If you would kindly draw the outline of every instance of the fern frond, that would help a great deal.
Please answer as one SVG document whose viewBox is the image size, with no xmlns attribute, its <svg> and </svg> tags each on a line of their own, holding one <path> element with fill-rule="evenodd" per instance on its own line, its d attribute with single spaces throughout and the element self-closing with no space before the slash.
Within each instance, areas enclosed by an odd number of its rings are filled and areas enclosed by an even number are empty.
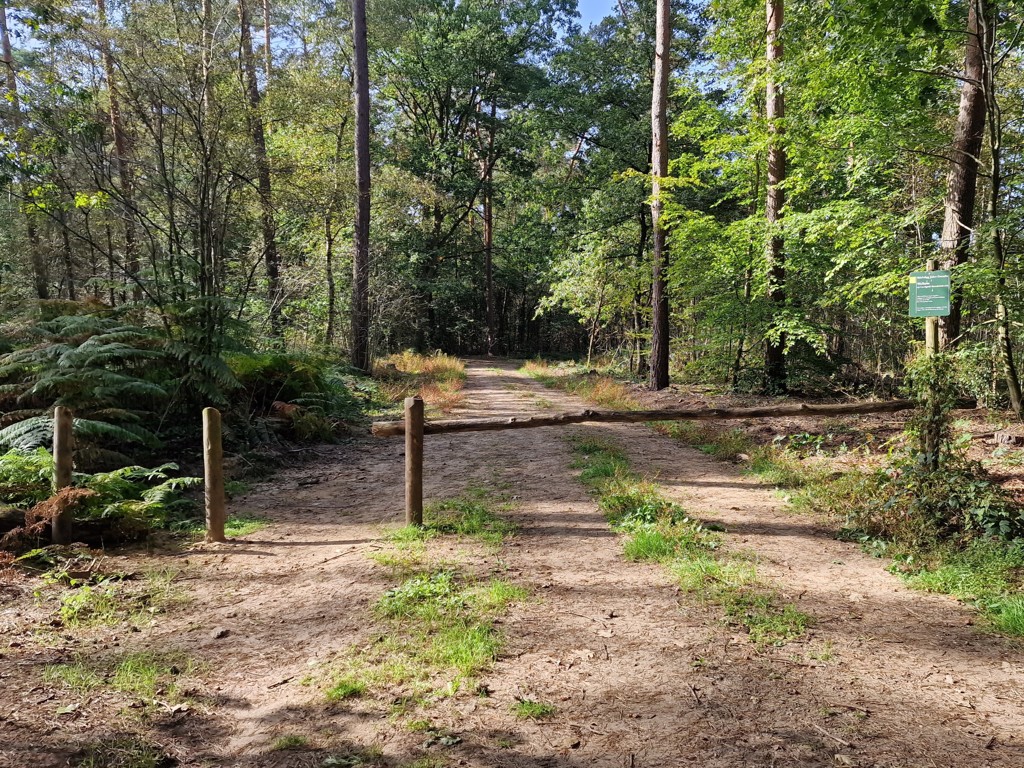
<svg viewBox="0 0 1024 768">
<path fill-rule="evenodd" d="M 21 451 L 29 451 L 52 443 L 53 437 L 53 419 L 48 416 L 37 416 L 18 422 L 0 430 L 0 447 L 6 447 Z"/>
</svg>

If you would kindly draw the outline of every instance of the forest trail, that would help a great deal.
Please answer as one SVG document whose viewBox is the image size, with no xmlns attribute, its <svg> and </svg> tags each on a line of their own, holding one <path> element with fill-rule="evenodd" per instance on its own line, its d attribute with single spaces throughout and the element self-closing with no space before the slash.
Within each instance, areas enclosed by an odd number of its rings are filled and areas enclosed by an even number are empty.
<svg viewBox="0 0 1024 768">
<path fill-rule="evenodd" d="M 465 693 L 437 700 L 420 715 L 462 740 L 453 746 L 430 746 L 371 696 L 327 706 L 319 689 L 302 683 L 347 650 L 375 635 L 371 604 L 397 580 L 367 556 L 382 547 L 383 527 L 402 521 L 403 439 L 365 439 L 320 449 L 321 458 L 299 470 L 284 471 L 231 506 L 232 514 L 258 514 L 272 521 L 266 529 L 225 545 L 201 545 L 181 555 L 164 554 L 169 567 L 181 568 L 192 603 L 123 643 L 137 648 L 182 648 L 206 664 L 197 698 L 210 705 L 163 722 L 161 736 L 183 766 L 321 766 L 325 752 L 269 749 L 280 734 L 301 733 L 335 753 L 341 745 L 380 748 L 389 766 L 408 766 L 425 754 L 436 758 L 434 765 L 531 767 L 621 766 L 1014 766 L 1024 765 L 1024 668 L 1019 649 L 972 626 L 972 613 L 951 599 L 914 593 L 853 545 L 834 541 L 814 519 L 788 513 L 774 490 L 643 425 L 585 425 L 425 437 L 425 494 L 427 501 L 453 497 L 473 486 L 505 489 L 516 502 L 509 515 L 520 529 L 498 555 L 503 577 L 526 586 L 533 594 L 501 621 L 508 644 L 492 670 L 481 676 L 490 696 Z M 816 621 L 806 636 L 781 648 L 759 649 L 723 623 L 720 609 L 679 593 L 664 567 L 626 562 L 620 545 L 572 468 L 571 435 L 601 435 L 623 446 L 636 469 L 648 474 L 697 518 L 726 526 L 726 547 L 755 555 L 759 575 Z M 503 361 L 469 361 L 465 405 L 453 416 L 476 417 L 580 409 L 580 400 L 540 386 Z M 558 712 L 546 722 L 519 721 L 509 711 L 518 696 L 554 703 Z M 98 724 L 86 716 L 61 726 L 64 740 L 84 739 Z M 437 541 L 453 555 L 474 558 L 472 546 Z"/>
</svg>

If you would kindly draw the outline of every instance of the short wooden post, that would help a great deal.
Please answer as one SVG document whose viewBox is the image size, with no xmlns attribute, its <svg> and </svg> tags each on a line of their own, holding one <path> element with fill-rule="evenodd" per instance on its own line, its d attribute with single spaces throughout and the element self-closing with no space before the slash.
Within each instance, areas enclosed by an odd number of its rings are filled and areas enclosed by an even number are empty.
<svg viewBox="0 0 1024 768">
<path fill-rule="evenodd" d="M 204 408 L 203 413 L 203 439 L 205 486 L 206 542 L 225 542 L 225 494 L 224 489 L 221 414 L 216 408 Z"/>
<path fill-rule="evenodd" d="M 419 396 L 405 399 L 405 483 L 406 493 L 406 525 L 423 526 L 423 457 L 424 423 L 424 402 Z"/>
<path fill-rule="evenodd" d="M 54 475 L 53 483 L 55 492 L 72 485 L 74 439 L 73 434 L 73 413 L 68 407 L 58 406 L 54 410 L 53 439 Z M 57 544 L 70 544 L 72 539 L 73 515 L 70 509 L 65 508 L 52 518 L 51 527 L 52 541 Z"/>
</svg>

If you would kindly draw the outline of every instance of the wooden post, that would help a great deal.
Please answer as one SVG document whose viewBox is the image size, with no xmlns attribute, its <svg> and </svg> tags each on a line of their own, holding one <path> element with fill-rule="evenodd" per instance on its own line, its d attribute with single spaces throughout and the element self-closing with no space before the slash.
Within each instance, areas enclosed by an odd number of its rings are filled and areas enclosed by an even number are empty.
<svg viewBox="0 0 1024 768">
<path fill-rule="evenodd" d="M 70 486 L 72 482 L 74 441 L 73 436 L 73 415 L 70 409 L 63 406 L 57 406 L 54 410 L 53 439 L 54 473 L 54 492 Z M 65 508 L 52 518 L 51 529 L 52 541 L 56 544 L 70 544 L 72 539 L 73 517 L 71 510 Z"/>
<path fill-rule="evenodd" d="M 925 317 L 925 330 L 926 352 L 929 356 L 933 356 L 937 354 L 939 350 L 938 330 L 939 326 L 939 317 Z M 927 260 L 926 271 L 936 271 L 938 267 L 938 262 L 934 259 Z"/>
<path fill-rule="evenodd" d="M 205 484 L 206 542 L 225 542 L 225 496 L 224 489 L 221 414 L 216 408 L 204 408 L 203 413 L 203 437 Z"/>
<path fill-rule="evenodd" d="M 406 525 L 423 526 L 423 461 L 424 405 L 423 400 L 418 396 L 405 399 L 405 477 L 406 499 Z"/>
<path fill-rule="evenodd" d="M 927 464 L 932 471 L 937 471 L 939 467 L 939 455 L 941 448 L 941 418 L 937 392 L 931 386 L 927 396 L 927 418 L 925 440 L 925 451 Z M 939 317 L 928 316 L 926 320 L 925 329 L 926 355 L 933 361 L 940 351 L 939 336 Z M 926 266 L 926 271 L 934 271 L 939 267 L 936 259 L 928 259 Z"/>
</svg>

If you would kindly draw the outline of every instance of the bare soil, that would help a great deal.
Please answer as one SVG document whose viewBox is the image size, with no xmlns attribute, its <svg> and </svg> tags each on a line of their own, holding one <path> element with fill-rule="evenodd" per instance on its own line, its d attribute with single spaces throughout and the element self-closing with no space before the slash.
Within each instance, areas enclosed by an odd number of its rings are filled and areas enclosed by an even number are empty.
<svg viewBox="0 0 1024 768">
<path fill-rule="evenodd" d="M 265 515 L 271 526 L 229 544 L 111 556 L 106 567 L 130 571 L 155 564 L 177 570 L 189 600 L 134 632 L 122 626 L 72 631 L 50 624 L 53 603 L 32 597 L 39 584 L 10 575 L 0 586 L 0 766 L 72 766 L 82 744 L 115 734 L 139 734 L 183 766 L 321 766 L 328 754 L 375 747 L 381 765 L 437 765 L 530 767 L 615 766 L 1007 766 L 1024 766 L 1024 666 L 1020 646 L 976 627 L 974 612 L 953 600 L 910 591 L 877 560 L 831 537 L 828 522 L 790 513 L 774 489 L 642 425 L 581 426 L 426 437 L 426 497 L 435 500 L 458 495 L 471 485 L 503 488 L 514 497 L 518 534 L 488 563 L 478 547 L 458 542 L 430 543 L 529 587 L 533 597 L 513 608 L 501 625 L 508 642 L 500 660 L 482 678 L 487 697 L 466 690 L 406 715 L 396 715 L 393 702 L 373 696 L 329 706 L 315 680 L 331 661 L 379 633 L 370 606 L 397 579 L 370 558 L 386 529 L 402 520 L 402 438 L 364 439 L 319 449 L 320 457 L 300 470 L 285 470 L 233 505 L 232 512 Z M 700 519 L 725 526 L 726 546 L 752 554 L 762 578 L 815 620 L 806 636 L 781 648 L 759 649 L 723 622 L 720 610 L 679 593 L 663 567 L 625 562 L 619 542 L 576 477 L 567 436 L 606 435 L 627 450 L 633 464 Z M 167 707 L 139 715 L 123 694 L 79 694 L 42 681 L 44 665 L 139 649 L 185 651 L 204 665 L 182 682 L 192 702 L 186 709 Z M 471 417 L 579 410 L 580 400 L 541 387 L 504 362 L 471 361 L 464 408 L 452 415 Z M 556 715 L 540 722 L 518 721 L 509 709 L 519 696 L 556 704 Z M 410 717 L 425 718 L 459 738 L 458 744 L 429 746 L 407 727 Z M 305 735 L 307 748 L 274 752 L 271 744 L 284 733 Z"/>
</svg>

